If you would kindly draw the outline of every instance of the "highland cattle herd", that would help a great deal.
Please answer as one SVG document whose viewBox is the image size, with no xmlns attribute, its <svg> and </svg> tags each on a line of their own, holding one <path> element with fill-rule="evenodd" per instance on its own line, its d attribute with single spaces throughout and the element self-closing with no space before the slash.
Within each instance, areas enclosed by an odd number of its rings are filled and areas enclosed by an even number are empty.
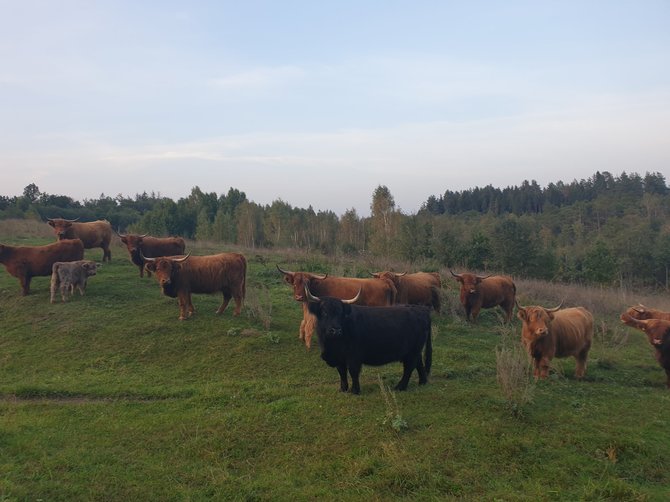
<svg viewBox="0 0 670 502">
<path fill-rule="evenodd" d="M 420 385 L 427 382 L 432 362 L 431 311 L 440 312 L 442 291 L 440 274 L 420 272 L 413 273 L 376 272 L 369 278 L 339 277 L 302 271 L 288 271 L 276 265 L 283 279 L 292 289 L 293 298 L 301 304 L 303 315 L 299 329 L 299 337 L 309 349 L 316 330 L 322 359 L 340 373 L 340 391 L 360 392 L 359 376 L 363 365 L 382 365 L 393 362 L 403 363 L 403 375 L 395 389 L 406 390 L 412 373 L 417 370 Z M 481 276 L 471 273 L 449 271 L 460 286 L 460 300 L 467 321 L 476 322 L 481 309 L 501 307 L 506 322 L 510 322 L 515 307 L 522 323 L 520 339 L 532 362 L 535 379 L 547 378 L 552 358 L 574 357 L 576 362 L 575 378 L 584 378 L 594 330 L 593 315 L 583 307 L 561 308 L 518 305 L 516 286 L 510 277 L 498 275 Z M 163 294 L 178 299 L 180 321 L 188 319 L 195 311 L 190 295 L 220 293 L 224 298 L 216 313 L 223 313 L 231 299 L 235 302 L 234 315 L 239 315 L 245 298 L 247 265 L 245 257 L 238 253 L 223 253 L 206 256 L 185 255 L 185 241 L 179 237 L 157 238 L 146 235 L 117 234 L 127 248 L 131 262 L 138 266 L 140 276 L 154 274 Z M 111 261 L 110 245 L 113 233 L 108 221 L 83 222 L 56 218 L 46 220 L 56 233 L 57 242 L 42 246 L 13 246 L 0 244 L 0 260 L 9 274 L 19 279 L 22 295 L 29 295 L 32 276 L 51 276 L 51 300 L 53 304 L 59 291 L 63 302 L 77 289 L 84 294 L 88 278 L 96 274 L 99 264 L 83 259 L 84 249 L 101 247 L 104 261 Z M 666 373 L 666 385 L 670 390 L 670 313 L 639 305 L 631 307 L 619 317 L 622 323 L 645 333 L 655 352 L 656 359 Z"/>
</svg>

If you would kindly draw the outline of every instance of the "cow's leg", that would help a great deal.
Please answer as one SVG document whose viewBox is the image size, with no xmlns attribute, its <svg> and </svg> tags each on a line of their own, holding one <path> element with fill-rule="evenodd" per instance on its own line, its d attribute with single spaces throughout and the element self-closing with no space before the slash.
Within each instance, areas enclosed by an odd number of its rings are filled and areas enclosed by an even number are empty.
<svg viewBox="0 0 670 502">
<path fill-rule="evenodd" d="M 471 306 L 467 304 L 464 305 L 466 317 L 466 321 L 470 321 L 471 313 Z"/>
<path fill-rule="evenodd" d="M 240 315 L 242 306 L 243 306 L 243 296 L 239 293 L 233 296 L 235 303 L 235 308 L 233 313 L 234 317 Z"/>
<path fill-rule="evenodd" d="M 545 379 L 548 377 L 550 365 L 550 360 L 546 357 L 542 357 L 539 362 L 539 376 L 541 379 Z"/>
<path fill-rule="evenodd" d="M 584 377 L 586 372 L 587 363 L 588 351 L 579 353 L 576 357 L 576 366 L 575 375 L 578 380 Z"/>
<path fill-rule="evenodd" d="M 476 322 L 478 316 L 480 312 L 481 307 L 477 305 L 474 305 L 471 311 L 472 319 L 473 324 L 475 322 Z"/>
<path fill-rule="evenodd" d="M 224 312 L 230 301 L 231 297 L 232 296 L 228 293 L 223 292 L 223 301 L 222 303 L 216 312 L 216 314 L 220 314 Z"/>
<path fill-rule="evenodd" d="M 340 365 L 336 367 L 340 376 L 340 391 L 345 392 L 347 391 L 349 387 L 348 383 L 347 374 L 347 370 L 346 365 Z"/>
<path fill-rule="evenodd" d="M 106 248 L 103 244 L 103 246 L 101 246 L 103 250 L 103 262 L 106 261 L 111 262 L 111 251 L 108 245 Z"/>
<path fill-rule="evenodd" d="M 417 366 L 415 358 L 405 359 L 403 362 L 403 375 L 401 379 L 395 387 L 395 390 L 402 391 L 406 390 L 412 373 L 414 369 Z"/>
<path fill-rule="evenodd" d="M 140 277 L 143 278 L 144 276 L 144 265 L 139 265 Z M 151 272 L 147 271 L 147 276 L 150 277 L 150 273 Z"/>
<path fill-rule="evenodd" d="M 421 354 L 419 354 L 416 367 L 419 375 L 419 385 L 423 385 L 427 383 L 427 374 Z"/>
<path fill-rule="evenodd" d="M 352 379 L 352 383 L 351 392 L 354 394 L 360 394 L 360 386 L 359 377 L 361 369 L 362 364 L 357 362 L 358 363 L 349 364 L 347 365 Z"/>
<path fill-rule="evenodd" d="M 58 276 L 57 272 L 52 273 L 52 274 L 50 286 L 50 303 L 55 303 L 56 292 L 59 287 L 58 280 Z"/>
<path fill-rule="evenodd" d="M 667 388 L 670 389 L 670 368 L 664 368 L 666 373 L 667 378 L 666 383 Z"/>
<path fill-rule="evenodd" d="M 189 306 L 189 297 L 183 294 L 179 294 L 178 299 L 179 307 L 180 311 L 179 320 L 186 320 L 188 316 L 187 315 L 187 310 Z"/>
<path fill-rule="evenodd" d="M 25 296 L 29 294 L 30 288 L 31 277 L 26 275 L 22 275 L 19 279 L 22 290 L 22 296 Z"/>
</svg>

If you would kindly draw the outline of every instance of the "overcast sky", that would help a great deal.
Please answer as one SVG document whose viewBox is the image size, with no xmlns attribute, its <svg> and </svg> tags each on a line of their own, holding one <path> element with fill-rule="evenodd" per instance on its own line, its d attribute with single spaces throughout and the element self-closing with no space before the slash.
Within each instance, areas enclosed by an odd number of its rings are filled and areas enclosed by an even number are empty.
<svg viewBox="0 0 670 502">
<path fill-rule="evenodd" d="M 69 195 L 76 199 L 154 192 L 176 199 L 187 196 L 196 184 L 205 192 L 226 193 L 231 186 L 245 192 L 250 200 L 266 205 L 279 198 L 295 206 L 342 212 L 351 207 L 366 216 L 375 187 L 386 184 L 402 211 L 413 214 L 430 195 L 491 184 L 500 188 L 534 178 L 542 187 L 553 181 L 587 178 L 597 171 L 660 172 L 670 179 L 670 0 L 447 1 L 352 0 L 322 1 L 138 1 L 0 0 L 0 195 L 20 195 L 30 182 L 49 194 Z"/>
</svg>

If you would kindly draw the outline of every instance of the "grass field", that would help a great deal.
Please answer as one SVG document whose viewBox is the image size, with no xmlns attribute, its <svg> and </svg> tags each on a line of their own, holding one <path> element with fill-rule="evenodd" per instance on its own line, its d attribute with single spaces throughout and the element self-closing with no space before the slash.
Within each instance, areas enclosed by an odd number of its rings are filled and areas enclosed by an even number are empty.
<svg viewBox="0 0 670 502">
<path fill-rule="evenodd" d="M 429 385 L 418 387 L 416 373 L 406 393 L 389 392 L 401 375 L 401 364 L 363 368 L 360 396 L 339 393 L 338 373 L 320 360 L 317 346 L 308 352 L 296 339 L 301 312 L 274 266 L 362 273 L 369 264 L 329 263 L 322 257 L 282 252 L 243 251 L 249 260 L 247 304 L 240 317 L 232 318 L 232 309 L 216 317 L 220 296 L 194 295 L 195 317 L 180 323 L 176 300 L 162 296 L 154 279 L 141 278 L 122 247 L 113 246 L 113 260 L 90 279 L 86 295 L 64 304 L 49 304 L 49 278 L 34 278 L 30 296 L 20 297 L 18 281 L 0 269 L 0 500 L 418 500 L 670 500 L 670 392 L 664 387 L 665 376 L 643 334 L 620 326 L 614 313 L 624 306 L 618 293 L 604 290 L 569 290 L 523 281 L 517 282 L 522 303 L 574 301 L 586 296 L 599 326 L 585 381 L 574 380 L 574 360 L 557 360 L 548 381 L 523 383 L 526 399 L 507 398 L 499 386 L 496 353 L 518 351 L 519 321 L 504 327 L 497 312 L 487 310 L 474 327 L 462 321 L 454 281 L 445 281 L 445 313 L 434 317 L 434 363 Z M 48 244 L 51 238 L 0 234 L 0 243 Z M 87 251 L 86 258 L 101 259 L 100 249 Z M 225 251 L 201 247 L 194 252 Z"/>
</svg>

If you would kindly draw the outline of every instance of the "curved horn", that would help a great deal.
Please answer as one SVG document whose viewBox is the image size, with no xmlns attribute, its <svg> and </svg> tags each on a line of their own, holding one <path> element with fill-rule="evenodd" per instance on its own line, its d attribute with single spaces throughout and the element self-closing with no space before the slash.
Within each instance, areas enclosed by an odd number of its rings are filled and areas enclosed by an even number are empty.
<svg viewBox="0 0 670 502">
<path fill-rule="evenodd" d="M 406 275 L 407 273 L 406 271 L 402 273 L 395 273 L 394 275 L 397 277 L 401 277 Z"/>
<path fill-rule="evenodd" d="M 293 272 L 284 270 L 281 268 L 280 268 L 278 264 L 276 264 L 276 268 L 283 274 L 288 275 L 292 275 L 295 273 Z"/>
<path fill-rule="evenodd" d="M 305 296 L 308 302 L 316 303 L 321 301 L 321 299 L 320 298 L 315 296 L 311 293 L 309 289 L 308 284 L 305 284 L 304 288 L 305 292 Z"/>
<path fill-rule="evenodd" d="M 127 234 L 121 234 L 118 230 L 114 230 L 114 231 L 117 235 L 118 236 L 121 238 L 127 237 Z"/>
<path fill-rule="evenodd" d="M 456 274 L 450 269 L 449 268 L 450 273 L 455 277 L 457 278 L 461 278 L 461 275 L 457 274 Z"/>
<path fill-rule="evenodd" d="M 481 280 L 483 280 L 492 276 L 494 274 L 489 274 L 485 276 L 476 276 Z"/>
<path fill-rule="evenodd" d="M 636 307 L 631 307 L 632 309 L 633 310 L 641 314 L 645 312 L 645 310 L 644 308 Z"/>
<path fill-rule="evenodd" d="M 65 220 L 63 221 L 72 222 L 70 223 L 75 222 L 80 219 L 80 217 L 76 217 L 78 218 L 71 220 L 67 219 L 63 219 Z"/>
<path fill-rule="evenodd" d="M 185 261 L 190 257 L 191 253 L 190 252 L 182 258 L 176 258 L 172 260 L 172 261 L 180 263 Z"/>
<path fill-rule="evenodd" d="M 518 310 L 524 310 L 525 312 L 526 307 L 521 306 L 516 299 L 515 297 L 515 304 Z"/>
<path fill-rule="evenodd" d="M 144 256 L 140 248 L 140 256 L 143 261 L 153 262 L 156 261 L 156 258 L 152 258 Z"/>
<path fill-rule="evenodd" d="M 327 274 L 312 274 L 312 275 L 314 278 L 323 280 L 324 279 L 329 275 Z"/>
<path fill-rule="evenodd" d="M 544 310 L 549 313 L 558 312 L 556 311 L 560 310 L 563 304 L 563 300 L 558 306 L 550 309 L 546 309 L 546 307 Z"/>
<path fill-rule="evenodd" d="M 342 303 L 347 304 L 353 304 L 359 299 L 361 292 L 362 288 L 359 288 L 359 290 L 357 294 L 354 298 L 347 300 L 341 299 Z"/>
</svg>

